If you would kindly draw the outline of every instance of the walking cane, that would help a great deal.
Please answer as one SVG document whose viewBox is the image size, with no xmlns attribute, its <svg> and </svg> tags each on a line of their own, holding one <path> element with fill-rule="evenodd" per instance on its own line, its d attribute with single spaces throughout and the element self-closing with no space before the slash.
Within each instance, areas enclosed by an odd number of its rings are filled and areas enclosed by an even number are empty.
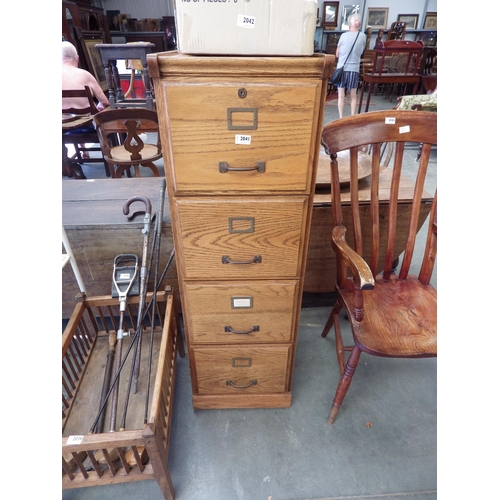
<svg viewBox="0 0 500 500">
<path fill-rule="evenodd" d="M 142 231 L 144 237 L 143 246 L 142 263 L 140 273 L 140 297 L 138 315 L 137 329 L 135 338 L 137 342 L 132 363 L 133 376 L 130 376 L 122 419 L 121 429 L 125 429 L 125 422 L 132 381 L 134 382 L 134 393 L 136 392 L 140 363 L 140 357 L 142 337 L 142 321 L 147 290 L 147 278 L 148 272 L 146 263 L 147 259 L 151 221 L 151 202 L 147 197 L 139 196 L 134 196 L 125 202 L 123 209 L 124 215 L 128 215 L 130 206 L 134 201 L 142 201 L 145 205 L 144 229 Z"/>
<path fill-rule="evenodd" d="M 166 180 L 162 179 L 160 187 L 160 191 L 159 204 L 155 228 L 156 229 L 154 242 L 155 256 L 155 271 L 153 284 L 154 286 L 152 300 L 152 306 L 151 325 L 149 351 L 147 385 L 146 389 L 145 404 L 144 423 L 147 423 L 148 409 L 152 364 L 153 338 L 155 322 L 155 318 L 156 296 L 159 283 L 157 284 L 160 255 L 160 250 L 163 215 L 163 211 L 165 196 Z"/>
<path fill-rule="evenodd" d="M 133 381 L 134 385 L 134 394 L 137 390 L 137 383 L 139 374 L 141 346 L 142 342 L 142 318 L 144 309 L 147 290 L 147 283 L 149 271 L 147 264 L 147 258 L 149 243 L 149 239 L 151 224 L 151 211 L 152 209 L 150 200 L 148 198 L 141 196 L 136 196 L 131 198 L 124 204 L 123 211 L 125 215 L 129 215 L 129 206 L 135 201 L 142 201 L 145 205 L 144 227 L 142 231 L 144 236 L 143 245 L 142 264 L 140 274 L 140 301 L 138 313 L 138 323 L 137 327 L 139 332 L 138 340 L 134 357 Z"/>
</svg>

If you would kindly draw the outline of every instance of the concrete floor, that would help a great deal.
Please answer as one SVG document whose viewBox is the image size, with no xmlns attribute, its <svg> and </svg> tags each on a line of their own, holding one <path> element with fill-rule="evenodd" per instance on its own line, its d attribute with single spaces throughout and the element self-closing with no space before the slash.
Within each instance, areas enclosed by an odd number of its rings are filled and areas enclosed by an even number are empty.
<svg viewBox="0 0 500 500">
<path fill-rule="evenodd" d="M 437 499 L 437 362 L 436 358 L 408 360 L 379 358 L 363 354 L 348 394 L 334 425 L 327 425 L 326 420 L 339 378 L 333 332 L 324 340 L 320 335 L 329 313 L 329 296 L 315 301 L 309 297 L 308 306 L 302 309 L 292 393 L 292 406 L 288 409 L 223 410 L 194 411 L 191 402 L 191 388 L 187 358 L 178 360 L 169 462 L 177 500 L 331 500 L 335 499 L 428 500 Z M 162 495 L 155 481 L 139 482 L 63 491 L 62 500 L 98 500 L 105 499 L 136 500 L 163 500 Z M 370 110 L 391 109 L 396 103 L 375 95 Z M 104 177 L 104 168 L 96 164 L 83 167 L 88 178 Z M 337 105 L 325 108 L 325 123 L 338 117 Z M 349 339 L 349 325 L 344 319 L 343 330 Z"/>
</svg>

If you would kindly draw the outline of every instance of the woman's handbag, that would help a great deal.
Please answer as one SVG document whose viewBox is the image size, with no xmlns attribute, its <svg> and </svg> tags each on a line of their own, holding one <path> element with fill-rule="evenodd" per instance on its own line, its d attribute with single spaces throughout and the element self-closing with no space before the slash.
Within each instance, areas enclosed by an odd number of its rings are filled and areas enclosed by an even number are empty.
<svg viewBox="0 0 500 500">
<path fill-rule="evenodd" d="M 342 76 L 344 72 L 344 68 L 356 43 L 357 39 L 359 35 L 359 30 L 355 40 L 355 41 L 352 46 L 344 64 L 344 66 L 335 69 L 333 74 L 331 78 L 330 79 L 330 83 L 332 83 L 336 86 L 341 83 L 342 79 Z"/>
<path fill-rule="evenodd" d="M 343 72 L 344 74 L 344 66 L 335 69 L 330 81 L 332 83 L 336 86 L 341 83 Z"/>
</svg>

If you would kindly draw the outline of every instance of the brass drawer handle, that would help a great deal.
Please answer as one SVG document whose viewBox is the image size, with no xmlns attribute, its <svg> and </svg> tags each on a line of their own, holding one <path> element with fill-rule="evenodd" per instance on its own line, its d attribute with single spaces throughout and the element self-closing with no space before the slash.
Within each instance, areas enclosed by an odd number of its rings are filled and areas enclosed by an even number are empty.
<svg viewBox="0 0 500 500">
<path fill-rule="evenodd" d="M 234 167 L 230 167 L 227 162 L 219 162 L 219 172 L 222 173 L 226 173 L 229 171 L 236 171 L 234 172 L 243 171 L 251 171 L 255 170 L 260 173 L 266 172 L 265 171 L 266 163 L 264 162 L 257 162 L 255 166 L 247 167 L 239 167 L 241 168 Z"/>
<path fill-rule="evenodd" d="M 251 380 L 247 385 L 241 386 L 235 385 L 231 380 L 227 380 L 226 383 L 227 386 L 231 386 L 231 387 L 239 389 L 244 389 L 253 386 L 253 385 L 257 385 L 257 380 L 253 379 L 255 380 Z"/>
<path fill-rule="evenodd" d="M 235 334 L 249 334 L 253 332 L 257 332 L 259 331 L 259 327 L 258 325 L 254 325 L 253 328 L 247 331 L 237 331 L 233 330 L 231 326 L 225 326 L 224 330 L 225 332 L 229 332 Z"/>
<path fill-rule="evenodd" d="M 260 255 L 257 255 L 253 257 L 253 259 L 246 261 L 234 261 L 230 259 L 228 255 L 223 255 L 222 258 L 222 263 L 225 264 L 244 264 L 261 263 L 262 259 Z"/>
</svg>

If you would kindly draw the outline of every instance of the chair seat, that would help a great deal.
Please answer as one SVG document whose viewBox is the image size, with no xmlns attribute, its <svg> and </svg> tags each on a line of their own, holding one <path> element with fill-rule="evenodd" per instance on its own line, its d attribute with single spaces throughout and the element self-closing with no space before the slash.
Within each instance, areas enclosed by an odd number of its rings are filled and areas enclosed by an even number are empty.
<svg viewBox="0 0 500 500">
<path fill-rule="evenodd" d="M 125 149 L 126 148 L 122 145 L 114 147 L 110 149 L 109 159 L 117 163 L 119 162 L 123 164 L 138 164 L 137 160 L 130 160 L 131 153 Z M 151 144 L 144 144 L 144 147 L 141 152 L 142 161 L 146 162 L 150 162 L 158 160 L 162 157 L 162 152 L 158 150 L 158 146 Z"/>
<path fill-rule="evenodd" d="M 355 320 L 354 315 L 353 292 L 345 289 L 338 289 L 339 294 L 352 323 L 352 328 L 356 344 L 364 351 L 376 355 L 391 357 L 424 357 L 437 356 L 437 293 L 432 285 L 423 285 L 416 276 L 410 275 L 404 280 L 399 280 L 396 275 L 392 275 L 390 279 L 386 281 L 380 275 L 375 278 L 376 283 L 374 290 L 363 291 L 364 307 L 364 318 L 359 322 Z"/>
</svg>

